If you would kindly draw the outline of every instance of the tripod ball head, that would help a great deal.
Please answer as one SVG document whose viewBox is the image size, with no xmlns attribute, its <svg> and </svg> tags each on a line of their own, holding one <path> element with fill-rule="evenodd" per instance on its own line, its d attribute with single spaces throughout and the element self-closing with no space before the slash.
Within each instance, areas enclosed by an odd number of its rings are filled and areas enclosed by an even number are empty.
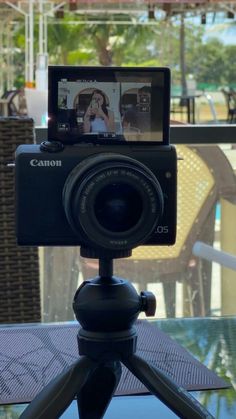
<svg viewBox="0 0 236 419">
<path fill-rule="evenodd" d="M 136 320 L 139 314 L 143 309 L 144 298 L 138 294 L 132 284 L 128 281 L 121 278 L 113 277 L 108 280 L 98 277 L 91 280 L 84 281 L 77 291 L 74 298 L 73 305 L 73 309 L 77 319 L 83 328 L 91 331 L 116 332 L 129 329 Z"/>
</svg>

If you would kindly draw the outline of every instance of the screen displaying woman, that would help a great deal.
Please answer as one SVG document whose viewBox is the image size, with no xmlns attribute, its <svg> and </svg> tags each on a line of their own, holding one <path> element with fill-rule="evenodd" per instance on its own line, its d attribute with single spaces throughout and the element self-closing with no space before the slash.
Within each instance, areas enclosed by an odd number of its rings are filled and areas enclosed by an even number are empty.
<svg viewBox="0 0 236 419">
<path fill-rule="evenodd" d="M 106 98 L 104 94 L 101 90 L 97 89 L 92 93 L 89 105 L 85 113 L 84 118 L 84 133 L 98 133 L 111 132 L 115 132 L 115 125 L 114 116 L 113 112 L 108 109 Z"/>
</svg>

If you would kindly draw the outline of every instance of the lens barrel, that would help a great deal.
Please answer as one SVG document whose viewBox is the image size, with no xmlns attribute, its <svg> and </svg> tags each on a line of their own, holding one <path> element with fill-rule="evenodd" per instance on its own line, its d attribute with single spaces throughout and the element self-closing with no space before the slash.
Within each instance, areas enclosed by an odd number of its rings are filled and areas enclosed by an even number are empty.
<svg viewBox="0 0 236 419">
<path fill-rule="evenodd" d="M 159 218 L 163 212 L 163 195 L 159 182 L 150 169 L 138 161 L 125 155 L 110 153 L 93 155 L 84 160 L 73 169 L 66 180 L 63 191 L 63 204 L 67 219 L 74 232 L 78 237 L 82 237 L 84 243 L 89 246 L 111 250 L 124 249 L 131 249 L 145 242 L 153 231 Z"/>
</svg>

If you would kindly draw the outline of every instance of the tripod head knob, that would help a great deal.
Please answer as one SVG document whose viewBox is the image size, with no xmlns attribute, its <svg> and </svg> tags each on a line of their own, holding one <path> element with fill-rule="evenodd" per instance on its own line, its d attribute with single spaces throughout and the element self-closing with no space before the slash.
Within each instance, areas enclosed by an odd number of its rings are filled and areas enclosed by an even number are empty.
<svg viewBox="0 0 236 419">
<path fill-rule="evenodd" d="M 142 291 L 140 295 L 141 295 L 142 303 L 142 310 L 140 311 L 144 311 L 147 317 L 153 316 L 155 315 L 156 307 L 156 300 L 155 296 L 152 292 L 148 291 Z"/>
</svg>

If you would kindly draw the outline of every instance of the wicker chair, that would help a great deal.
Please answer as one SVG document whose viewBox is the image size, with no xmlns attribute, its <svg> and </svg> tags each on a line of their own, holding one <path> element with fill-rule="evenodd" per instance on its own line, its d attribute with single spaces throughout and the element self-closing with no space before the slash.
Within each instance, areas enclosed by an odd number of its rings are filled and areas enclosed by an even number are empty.
<svg viewBox="0 0 236 419">
<path fill-rule="evenodd" d="M 175 317 L 175 287 L 176 281 L 183 282 L 185 291 L 184 299 L 184 315 L 199 316 L 210 315 L 211 283 L 211 263 L 207 261 L 201 261 L 193 256 L 192 249 L 196 239 L 212 245 L 215 237 L 215 218 L 216 206 L 221 198 L 234 202 L 236 194 L 236 178 L 230 165 L 224 154 L 218 146 L 177 146 L 178 155 L 184 159 L 179 162 L 178 173 L 178 207 L 177 236 L 176 245 L 169 247 L 141 247 L 134 250 L 132 258 L 134 270 L 139 270 L 139 276 L 142 280 L 141 288 L 145 289 L 147 283 L 162 281 L 164 292 L 167 317 Z M 129 265 L 128 260 L 123 262 L 123 268 L 126 273 Z"/>
<path fill-rule="evenodd" d="M 231 166 L 219 146 L 191 146 L 177 145 L 178 156 L 182 158 L 178 165 L 178 201 L 177 238 L 175 246 L 142 246 L 134 249 L 131 258 L 122 259 L 117 262 L 117 275 L 125 277 L 138 284 L 140 290 L 146 290 L 149 283 L 163 283 L 165 306 L 167 317 L 175 317 L 176 313 L 175 301 L 176 297 L 176 281 L 184 284 L 183 311 L 185 316 L 203 316 L 210 315 L 211 285 L 211 263 L 207 261 L 201 261 L 192 254 L 193 245 L 198 239 L 212 246 L 215 236 L 215 218 L 216 206 L 221 197 L 234 203 L 236 194 L 236 179 Z M 83 274 L 84 278 L 96 275 L 97 265 L 96 261 L 82 260 Z"/>
<path fill-rule="evenodd" d="M 14 185 L 14 169 L 7 164 L 14 161 L 14 155 L 16 147 L 21 144 L 33 143 L 34 139 L 34 129 L 33 120 L 28 118 L 11 117 L 7 118 L 0 118 L 0 181 L 1 189 L 0 200 L 1 204 L 0 209 L 0 323 L 38 322 L 41 318 L 40 301 L 39 268 L 38 249 L 30 247 L 20 247 L 16 245 L 15 230 Z"/>
</svg>

